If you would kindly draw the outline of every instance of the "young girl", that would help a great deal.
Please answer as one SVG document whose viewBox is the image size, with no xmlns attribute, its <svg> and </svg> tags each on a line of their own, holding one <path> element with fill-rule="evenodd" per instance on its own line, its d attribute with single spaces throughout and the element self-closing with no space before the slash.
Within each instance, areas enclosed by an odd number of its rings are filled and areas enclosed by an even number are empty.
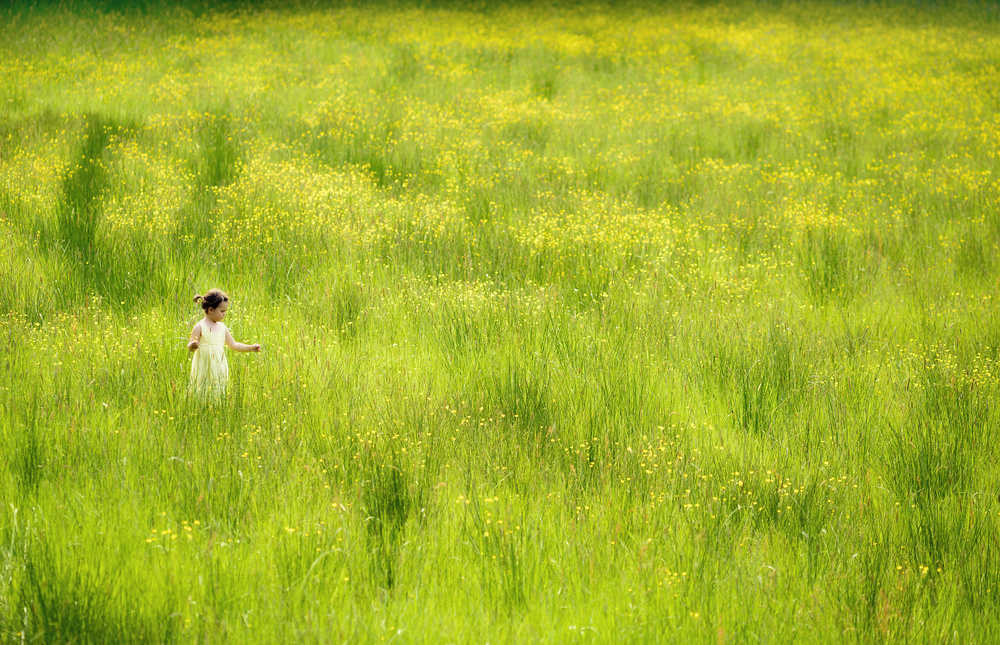
<svg viewBox="0 0 1000 645">
<path fill-rule="evenodd" d="M 228 379 L 228 366 L 225 354 L 225 345 L 239 352 L 259 352 L 262 347 L 258 344 L 248 345 L 236 342 L 227 328 L 222 322 L 229 307 L 229 300 L 227 295 L 219 289 L 212 289 L 205 294 L 193 297 L 195 302 L 200 302 L 205 314 L 204 318 L 194 326 L 187 348 L 194 353 L 192 364 L 189 388 L 189 393 L 200 397 L 218 401 L 224 396 Z"/>
</svg>

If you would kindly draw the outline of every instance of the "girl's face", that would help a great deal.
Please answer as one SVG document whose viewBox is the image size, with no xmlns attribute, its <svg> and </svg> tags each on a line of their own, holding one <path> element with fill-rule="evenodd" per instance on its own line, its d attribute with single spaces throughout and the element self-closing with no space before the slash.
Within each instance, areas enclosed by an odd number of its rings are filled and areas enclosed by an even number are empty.
<svg viewBox="0 0 1000 645">
<path fill-rule="evenodd" d="M 218 322 L 222 321 L 229 307 L 229 301 L 223 301 L 218 307 L 206 309 L 206 316 L 213 322 Z"/>
</svg>

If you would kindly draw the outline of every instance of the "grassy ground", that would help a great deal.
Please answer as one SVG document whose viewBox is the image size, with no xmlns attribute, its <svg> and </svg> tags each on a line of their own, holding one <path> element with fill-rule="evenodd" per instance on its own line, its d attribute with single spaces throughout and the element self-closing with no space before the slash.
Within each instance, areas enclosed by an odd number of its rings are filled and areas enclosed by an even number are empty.
<svg viewBox="0 0 1000 645">
<path fill-rule="evenodd" d="M 431 7 L 105 10 L 7 7 L 0 18 L 0 640 L 12 642 L 482 642 L 539 641 L 994 642 L 1000 635 L 999 454 L 1000 41 L 996 5 L 914 8 L 794 3 L 775 8 L 736 3 L 685 7 L 523 4 L 510 8 Z M 184 397 L 191 357 L 183 346 L 199 311 L 190 297 L 218 285 L 232 296 L 229 325 L 238 341 L 263 343 L 260 355 L 230 354 L 231 390 L 226 406 L 209 410 Z"/>
</svg>

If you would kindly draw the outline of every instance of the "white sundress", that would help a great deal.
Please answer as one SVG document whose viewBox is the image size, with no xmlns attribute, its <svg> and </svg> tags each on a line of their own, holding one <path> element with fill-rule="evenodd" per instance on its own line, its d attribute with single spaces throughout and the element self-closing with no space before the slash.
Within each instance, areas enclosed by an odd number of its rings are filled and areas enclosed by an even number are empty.
<svg viewBox="0 0 1000 645">
<path fill-rule="evenodd" d="M 189 394 L 204 399 L 219 401 L 225 394 L 229 374 L 228 365 L 225 353 L 226 326 L 220 322 L 215 323 L 215 331 L 210 331 L 204 318 L 200 323 L 202 330 L 199 346 L 195 351 L 192 362 L 189 387 Z"/>
</svg>

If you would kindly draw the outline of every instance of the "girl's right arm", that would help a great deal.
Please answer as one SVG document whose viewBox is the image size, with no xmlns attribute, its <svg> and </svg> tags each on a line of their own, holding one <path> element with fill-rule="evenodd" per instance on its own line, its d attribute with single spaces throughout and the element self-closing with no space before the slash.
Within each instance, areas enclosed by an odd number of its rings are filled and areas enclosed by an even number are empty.
<svg viewBox="0 0 1000 645">
<path fill-rule="evenodd" d="M 201 325 L 196 323 L 192 330 L 190 340 L 187 346 L 188 350 L 192 352 L 198 349 L 200 343 L 201 331 Z"/>
</svg>

